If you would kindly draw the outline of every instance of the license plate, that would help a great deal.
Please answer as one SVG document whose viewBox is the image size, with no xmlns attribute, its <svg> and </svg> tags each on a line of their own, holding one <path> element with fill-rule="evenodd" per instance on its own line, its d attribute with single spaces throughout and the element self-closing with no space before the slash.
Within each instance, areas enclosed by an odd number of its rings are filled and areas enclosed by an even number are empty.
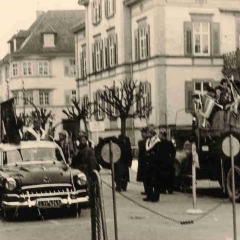
<svg viewBox="0 0 240 240">
<path fill-rule="evenodd" d="M 37 199 L 37 207 L 42 208 L 57 208 L 61 207 L 62 204 L 61 199 L 57 198 L 52 198 L 50 199 Z"/>
</svg>

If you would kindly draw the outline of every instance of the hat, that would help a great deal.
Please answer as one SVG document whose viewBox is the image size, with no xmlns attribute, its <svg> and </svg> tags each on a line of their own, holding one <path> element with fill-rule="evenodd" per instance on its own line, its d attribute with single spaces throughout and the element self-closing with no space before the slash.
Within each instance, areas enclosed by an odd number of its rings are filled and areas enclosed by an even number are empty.
<svg viewBox="0 0 240 240">
<path fill-rule="evenodd" d="M 87 139 L 88 139 L 88 134 L 86 132 L 82 131 L 79 132 L 79 137 L 77 138 L 82 138 L 83 137 Z"/>
<path fill-rule="evenodd" d="M 63 131 L 59 132 L 59 135 L 67 136 L 67 132 L 65 130 L 61 130 Z"/>
<path fill-rule="evenodd" d="M 156 129 L 155 131 L 156 128 L 154 124 L 150 124 L 148 127 L 149 132 L 152 133 L 156 134 Z"/>
<path fill-rule="evenodd" d="M 167 130 L 164 128 L 160 128 L 159 133 L 165 136 L 167 136 Z"/>
<path fill-rule="evenodd" d="M 149 132 L 149 128 L 148 127 L 144 127 L 140 130 L 142 134 L 143 133 L 148 133 Z"/>
</svg>

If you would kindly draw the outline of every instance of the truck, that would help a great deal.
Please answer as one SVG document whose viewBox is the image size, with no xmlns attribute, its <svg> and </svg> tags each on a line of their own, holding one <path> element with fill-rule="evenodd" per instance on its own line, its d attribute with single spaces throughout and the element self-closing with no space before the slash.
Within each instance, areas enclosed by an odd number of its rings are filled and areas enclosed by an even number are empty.
<svg viewBox="0 0 240 240">
<path fill-rule="evenodd" d="M 175 163 L 174 163 L 176 179 L 176 184 L 183 189 L 189 188 L 191 184 L 192 158 L 192 154 L 191 147 L 194 142 L 196 145 L 199 162 L 198 161 L 196 168 L 196 180 L 207 179 L 215 181 L 218 181 L 221 187 L 223 196 L 228 196 L 233 199 L 232 188 L 232 178 L 231 155 L 234 159 L 235 187 L 235 200 L 240 202 L 240 124 L 239 95 L 232 81 L 228 82 L 233 99 L 228 105 L 221 107 L 222 105 L 215 101 L 217 100 L 210 96 L 204 96 L 203 104 L 202 108 L 196 108 L 192 115 L 193 116 L 192 127 L 190 130 L 180 131 L 176 129 L 171 129 L 171 135 L 175 138 L 177 150 Z M 232 147 L 232 151 L 230 151 L 230 147 Z"/>
</svg>

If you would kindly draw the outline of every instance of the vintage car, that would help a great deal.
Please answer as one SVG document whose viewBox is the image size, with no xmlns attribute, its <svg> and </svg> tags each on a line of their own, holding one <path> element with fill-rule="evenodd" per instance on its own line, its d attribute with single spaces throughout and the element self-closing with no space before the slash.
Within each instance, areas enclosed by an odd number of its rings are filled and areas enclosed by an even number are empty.
<svg viewBox="0 0 240 240">
<path fill-rule="evenodd" d="M 79 170 L 71 168 L 66 163 L 61 149 L 55 142 L 41 141 L 23 141 L 19 145 L 5 144 L 0 144 L 0 204 L 3 214 L 6 219 L 12 218 L 18 215 L 18 210 L 24 208 L 35 208 L 41 211 L 43 209 L 53 209 L 65 207 L 70 210 L 80 214 L 82 207 L 88 204 L 89 199 L 88 194 L 88 187 L 86 175 Z"/>
</svg>

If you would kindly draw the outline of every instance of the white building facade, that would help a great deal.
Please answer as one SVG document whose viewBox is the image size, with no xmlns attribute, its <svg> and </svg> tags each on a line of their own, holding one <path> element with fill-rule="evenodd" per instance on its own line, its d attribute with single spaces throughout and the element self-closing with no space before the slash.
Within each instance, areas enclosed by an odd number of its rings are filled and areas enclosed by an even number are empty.
<svg viewBox="0 0 240 240">
<path fill-rule="evenodd" d="M 185 128 L 191 126 L 192 120 L 191 112 L 194 106 L 191 97 L 194 92 L 204 94 L 208 85 L 213 87 L 217 86 L 222 78 L 223 62 L 222 55 L 228 52 L 235 51 L 239 44 L 240 1 L 234 0 L 126 0 L 122 1 L 110 0 L 79 0 L 79 4 L 85 5 L 85 23 L 81 23 L 83 27 L 75 31 L 76 53 L 78 57 L 79 88 L 80 96 L 89 97 L 92 102 L 96 97 L 96 92 L 103 90 L 104 85 L 111 86 L 113 81 L 117 82 L 126 78 L 131 78 L 145 83 L 145 98 L 151 100 L 154 109 L 148 121 L 158 126 L 179 127 Z M 114 122 L 103 115 L 94 117 L 96 121 L 104 121 L 106 132 L 99 133 L 105 136 L 119 132 L 120 121 Z M 135 119 L 134 121 L 129 120 L 128 132 L 133 142 L 141 137 L 138 129 L 146 125 L 146 120 Z M 81 54 L 85 50 L 84 65 Z M 79 73 L 84 72 L 84 76 Z"/>
</svg>

